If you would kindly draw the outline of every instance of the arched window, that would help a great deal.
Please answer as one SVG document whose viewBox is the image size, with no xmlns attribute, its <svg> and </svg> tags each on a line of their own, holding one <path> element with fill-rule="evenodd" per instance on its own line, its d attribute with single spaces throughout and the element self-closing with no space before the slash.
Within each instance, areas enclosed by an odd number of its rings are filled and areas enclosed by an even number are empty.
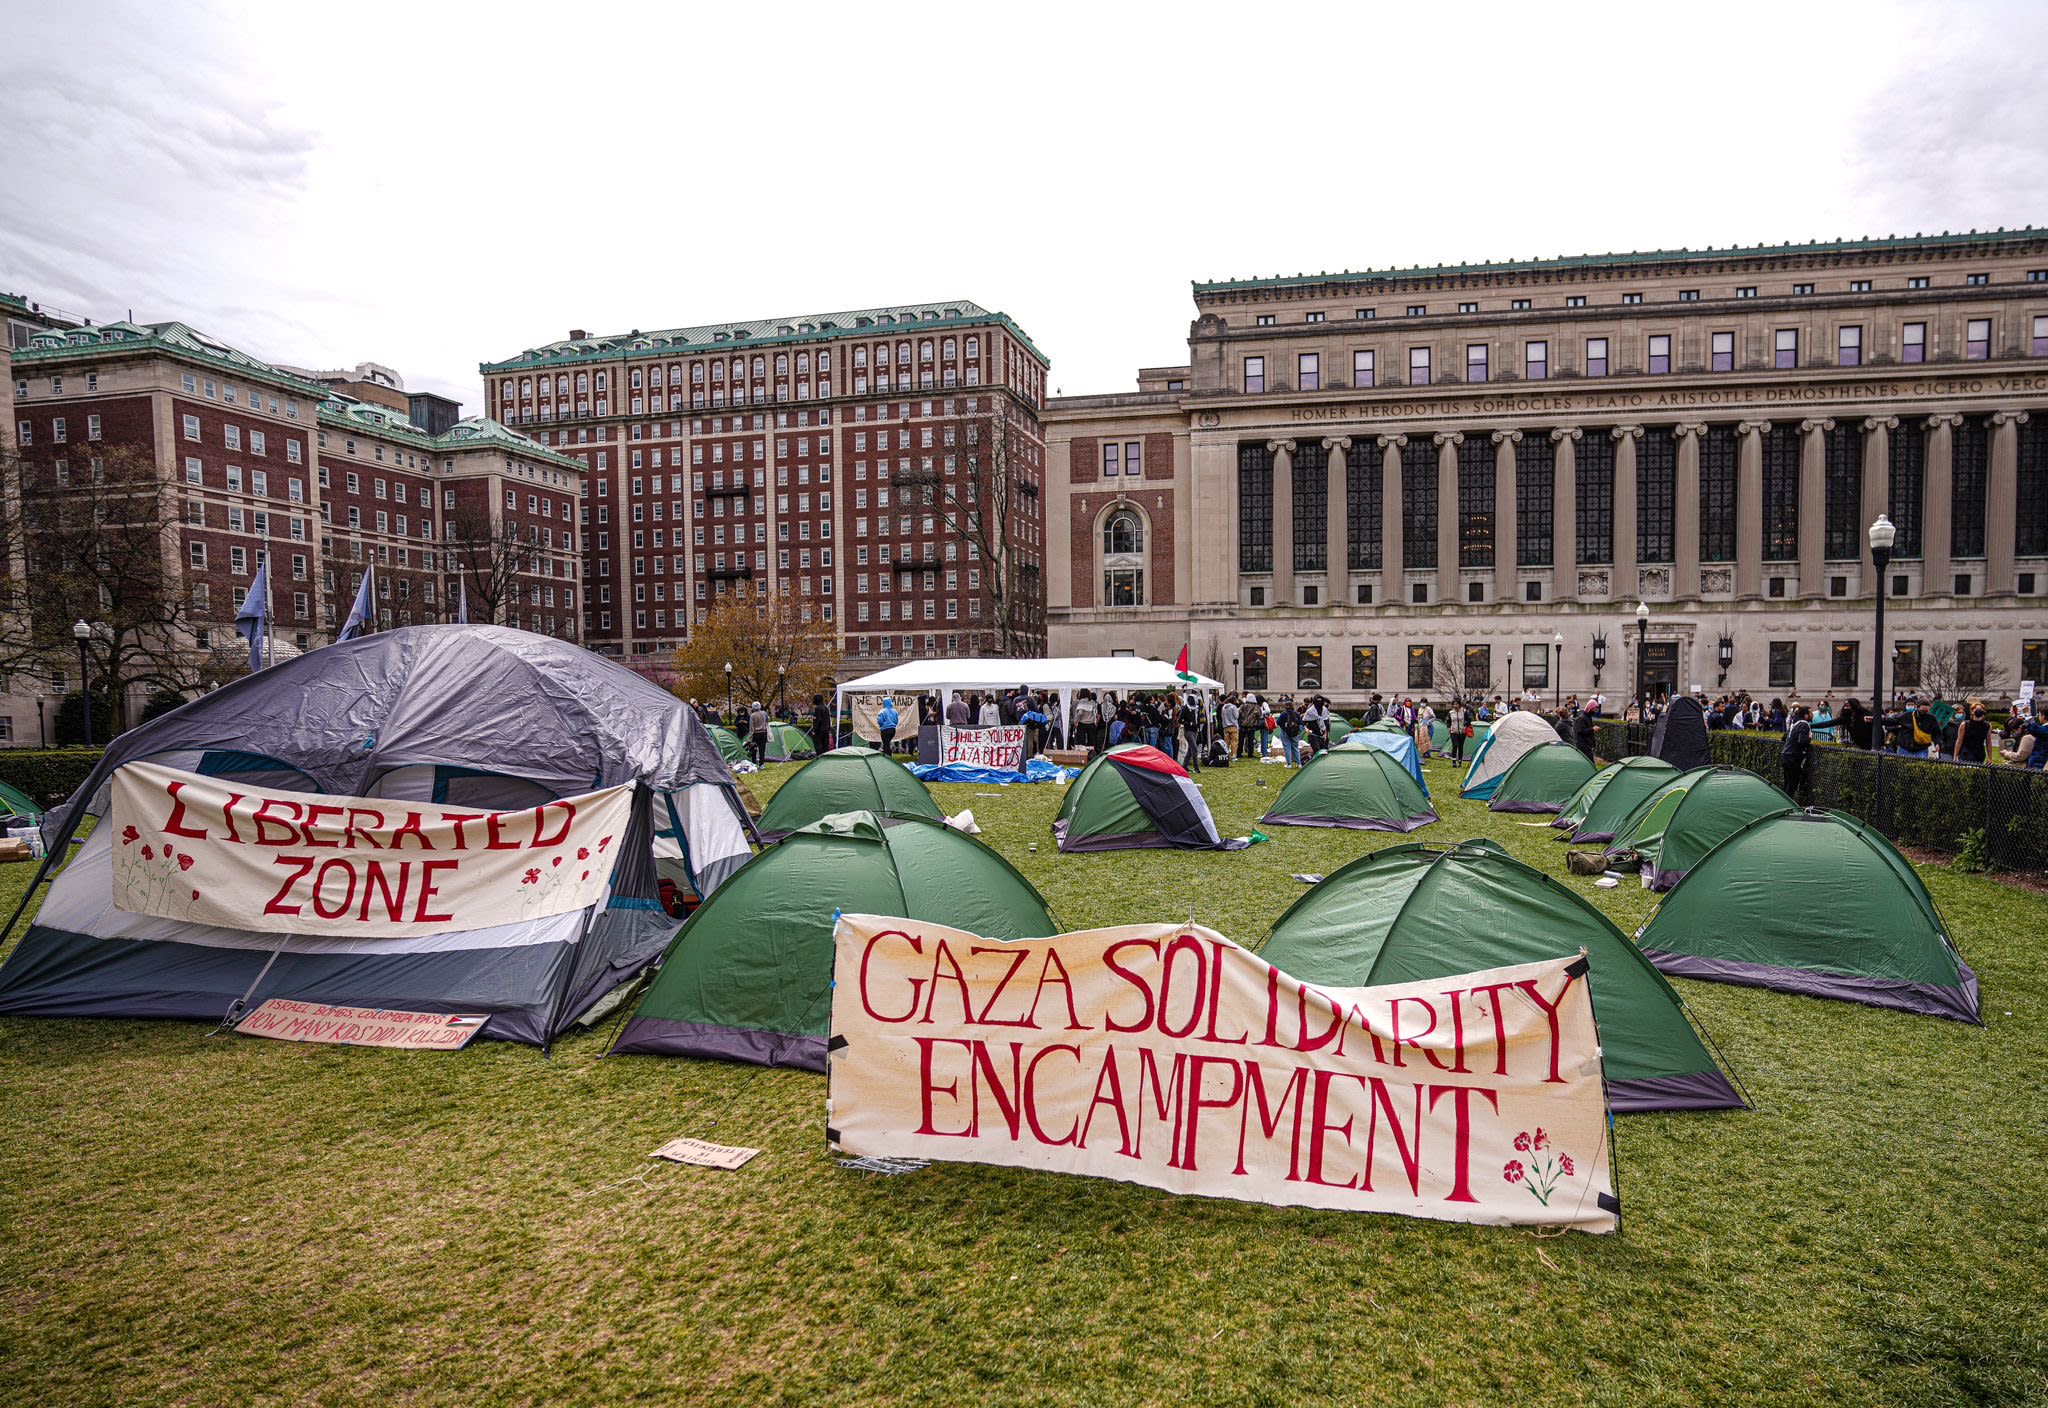
<svg viewBox="0 0 2048 1408">
<path fill-rule="evenodd" d="M 1106 555 L 1124 555 L 1141 553 L 1143 549 L 1143 526 L 1136 513 L 1129 510 L 1124 510 L 1111 515 L 1104 525 L 1104 551 Z"/>
<path fill-rule="evenodd" d="M 1102 604 L 1111 607 L 1145 605 L 1145 566 L 1143 555 L 1144 525 L 1141 517 L 1134 509 L 1124 508 L 1112 512 L 1104 521 L 1102 532 L 1103 558 L 1102 571 L 1103 591 Z"/>
</svg>

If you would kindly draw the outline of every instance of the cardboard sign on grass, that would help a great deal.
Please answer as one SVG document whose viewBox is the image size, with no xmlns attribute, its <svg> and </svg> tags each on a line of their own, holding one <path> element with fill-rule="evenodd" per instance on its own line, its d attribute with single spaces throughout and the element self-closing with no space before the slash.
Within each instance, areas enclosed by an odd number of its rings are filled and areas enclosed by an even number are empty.
<svg viewBox="0 0 2048 1408">
<path fill-rule="evenodd" d="M 1603 1080 L 1584 959 L 1561 959 L 1401 985 L 1325 990 L 1300 983 L 1219 934 L 1197 926 L 1137 925 L 1004 943 L 921 921 L 847 914 L 837 922 L 830 1067 L 830 1136 L 847 1154 L 978 1162 L 1115 1178 L 1180 1192 L 1289 1205 L 1499 1224 L 1562 1224 L 1600 1233 L 1617 1229 Z"/>
<path fill-rule="evenodd" d="M 941 762 L 1021 772 L 1024 762 L 1025 728 L 1020 724 L 975 728 L 959 728 L 943 726 L 941 736 Z"/>
<path fill-rule="evenodd" d="M 631 811 L 630 785 L 503 812 L 379 798 L 341 797 L 266 789 L 137 761 L 115 771 L 112 796 L 113 900 L 119 909 L 205 925 L 260 932 L 414 938 L 514 923 L 586 908 L 603 895 Z"/>
<path fill-rule="evenodd" d="M 448 1014 L 344 1006 L 272 998 L 258 1005 L 235 1026 L 236 1033 L 291 1041 L 422 1050 L 457 1050 L 466 1045 L 483 1027 L 489 1014 Z"/>
</svg>

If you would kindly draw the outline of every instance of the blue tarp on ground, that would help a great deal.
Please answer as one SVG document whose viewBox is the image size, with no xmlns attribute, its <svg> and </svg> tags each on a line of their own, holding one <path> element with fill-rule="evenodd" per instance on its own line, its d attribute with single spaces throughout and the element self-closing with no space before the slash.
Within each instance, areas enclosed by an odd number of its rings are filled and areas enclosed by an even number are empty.
<svg viewBox="0 0 2048 1408">
<path fill-rule="evenodd" d="M 1015 783 L 1069 782 L 1078 775 L 1079 770 L 1063 768 L 1042 758 L 1033 758 L 1026 761 L 1026 770 L 1022 773 L 963 764 L 912 764 L 908 771 L 921 780 L 927 782 L 1005 785 Z"/>
</svg>

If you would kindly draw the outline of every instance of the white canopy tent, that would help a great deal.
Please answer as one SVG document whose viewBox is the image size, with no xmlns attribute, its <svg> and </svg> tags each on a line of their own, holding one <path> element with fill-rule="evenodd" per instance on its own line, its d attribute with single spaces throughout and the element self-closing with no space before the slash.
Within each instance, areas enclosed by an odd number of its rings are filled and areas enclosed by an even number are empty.
<svg viewBox="0 0 2048 1408">
<path fill-rule="evenodd" d="M 835 719 L 847 693 L 919 695 L 938 692 L 942 700 L 942 717 L 955 692 L 1022 688 L 1059 693 L 1062 721 L 1072 722 L 1072 696 L 1077 689 L 1126 693 L 1195 688 L 1207 697 L 1225 687 L 1218 681 L 1191 671 L 1193 686 L 1167 662 L 1129 657 L 1018 658 L 984 658 L 913 661 L 839 684 L 835 699 Z"/>
</svg>

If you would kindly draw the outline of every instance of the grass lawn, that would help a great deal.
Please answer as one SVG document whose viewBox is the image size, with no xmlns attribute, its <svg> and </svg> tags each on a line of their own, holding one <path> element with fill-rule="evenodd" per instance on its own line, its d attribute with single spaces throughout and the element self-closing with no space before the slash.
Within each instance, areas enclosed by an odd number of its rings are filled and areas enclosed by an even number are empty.
<svg viewBox="0 0 2048 1408">
<path fill-rule="evenodd" d="M 492 1042 L 449 1056 L 207 1038 L 199 1024 L 0 1020 L 0 1403 L 411 1403 L 1274 1404 L 2010 1404 L 2048 1402 L 2048 898 L 1936 867 L 1922 872 L 1982 983 L 1989 1028 L 1684 980 L 1678 984 L 1760 1106 L 1750 1113 L 1623 1117 L 1618 1134 L 1621 1236 L 1556 1235 L 1185 1198 L 1112 1182 L 954 1164 L 893 1178 L 839 1170 L 823 1148 L 823 1077 L 680 1059 L 602 1058 L 604 1032 L 583 1033 L 541 1054 Z M 1193 917 L 1251 945 L 1300 891 L 1290 872 L 1326 872 L 1396 836 L 1284 827 L 1246 853 L 1057 855 L 1048 835 L 1059 788 L 937 788 L 948 813 L 972 806 L 988 840 L 1025 871 L 1067 927 Z M 1589 895 L 1631 932 L 1649 912 L 1649 896 L 1566 877 L 1555 835 L 1457 800 L 1451 769 L 1429 765 L 1441 820 L 1415 840 L 1489 836 Z M 1284 778 L 1278 766 L 1241 766 L 1201 777 L 1224 833 L 1245 834 Z M 738 1173 L 648 1166 L 647 1152 L 681 1133 L 765 1149 Z M 11 909 L 31 867 L 0 869 L 0 896 Z M 791 767 L 759 780 L 763 801 Z"/>
</svg>

